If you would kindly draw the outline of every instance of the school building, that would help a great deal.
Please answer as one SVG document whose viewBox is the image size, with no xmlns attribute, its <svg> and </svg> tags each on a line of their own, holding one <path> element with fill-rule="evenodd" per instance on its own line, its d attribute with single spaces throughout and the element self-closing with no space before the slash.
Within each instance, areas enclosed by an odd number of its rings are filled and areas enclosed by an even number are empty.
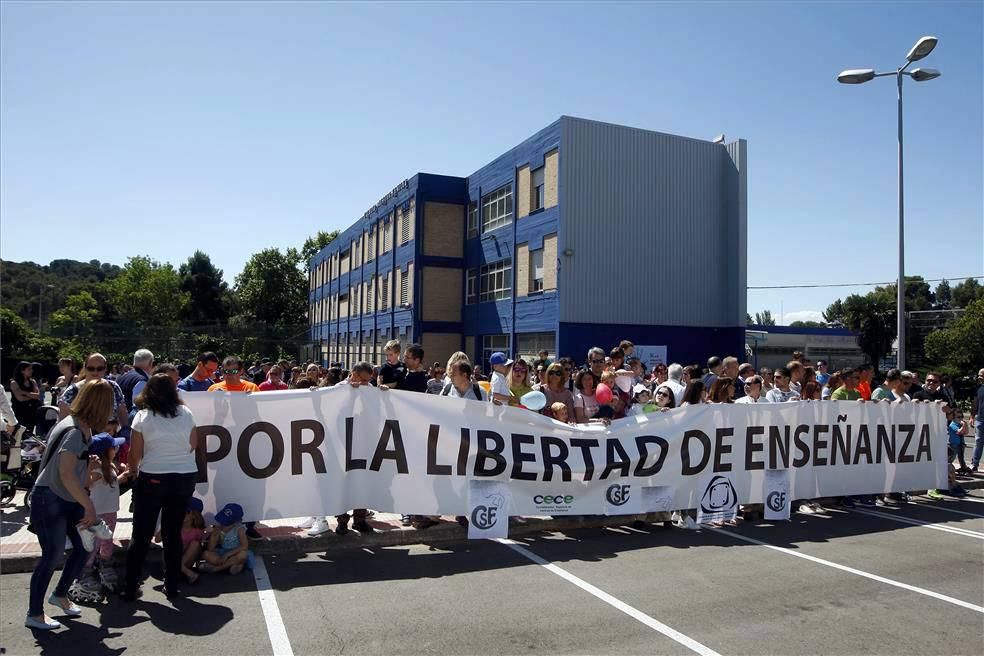
<svg viewBox="0 0 984 656">
<path fill-rule="evenodd" d="M 460 349 L 484 367 L 495 350 L 526 358 L 543 349 L 583 361 L 590 346 L 609 348 L 626 338 L 639 345 L 665 346 L 669 361 L 702 362 L 710 355 L 745 353 L 747 201 L 746 141 L 709 141 L 564 116 L 465 178 L 419 173 L 399 183 L 309 262 L 311 359 L 351 365 L 362 359 L 381 363 L 383 344 L 393 338 L 422 344 L 427 362 L 443 361 Z"/>
</svg>

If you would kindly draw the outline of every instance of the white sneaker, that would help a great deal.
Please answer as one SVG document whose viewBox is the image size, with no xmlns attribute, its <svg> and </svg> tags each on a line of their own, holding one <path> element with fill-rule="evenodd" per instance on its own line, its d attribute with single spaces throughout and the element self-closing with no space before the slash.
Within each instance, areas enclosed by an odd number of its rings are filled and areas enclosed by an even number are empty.
<svg viewBox="0 0 984 656">
<path fill-rule="evenodd" d="M 298 524 L 296 528 L 303 529 L 307 529 L 312 527 L 316 522 L 318 518 L 316 517 L 309 517 Z"/>
<path fill-rule="evenodd" d="M 70 600 L 68 600 L 68 606 L 63 606 L 53 594 L 48 599 L 49 604 L 57 608 L 65 615 L 72 617 L 78 617 L 82 615 L 82 611 L 81 608 Z"/>
<path fill-rule="evenodd" d="M 96 537 L 95 533 L 90 529 L 79 526 L 76 526 L 84 548 L 87 552 L 91 552 L 94 550 Z"/>
<path fill-rule="evenodd" d="M 113 537 L 113 533 L 104 520 L 99 520 L 88 529 L 98 538 L 104 540 L 111 540 Z"/>
<path fill-rule="evenodd" d="M 315 537 L 323 534 L 329 532 L 330 528 L 325 518 L 319 516 L 314 522 L 311 528 L 307 531 L 307 535 L 311 537 Z"/>
</svg>

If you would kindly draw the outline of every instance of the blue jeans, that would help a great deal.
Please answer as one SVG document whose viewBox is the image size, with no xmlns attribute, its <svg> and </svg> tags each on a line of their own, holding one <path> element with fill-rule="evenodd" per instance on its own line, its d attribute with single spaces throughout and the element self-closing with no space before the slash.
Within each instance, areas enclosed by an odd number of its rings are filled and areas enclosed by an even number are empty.
<svg viewBox="0 0 984 656">
<path fill-rule="evenodd" d="M 984 422 L 980 419 L 975 419 L 975 444 L 972 459 L 972 467 L 976 468 L 980 464 L 984 450 Z"/>
<path fill-rule="evenodd" d="M 47 487 L 35 487 L 32 494 L 30 520 L 36 530 L 42 553 L 41 558 L 31 577 L 28 616 L 42 616 L 45 596 L 56 565 L 65 551 L 65 538 L 69 539 L 73 546 L 71 554 L 66 561 L 60 578 L 53 594 L 58 597 L 66 597 L 69 588 L 79 575 L 88 556 L 75 525 L 84 517 L 84 507 L 73 501 L 66 501 L 55 494 Z"/>
</svg>

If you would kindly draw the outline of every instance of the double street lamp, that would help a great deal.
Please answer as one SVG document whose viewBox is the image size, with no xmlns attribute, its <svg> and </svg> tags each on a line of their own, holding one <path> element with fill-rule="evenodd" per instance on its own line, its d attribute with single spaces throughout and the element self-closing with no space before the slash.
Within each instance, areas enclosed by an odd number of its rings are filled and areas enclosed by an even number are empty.
<svg viewBox="0 0 984 656">
<path fill-rule="evenodd" d="M 906 327 L 905 310 L 904 251 L 904 213 L 903 138 L 903 109 L 902 92 L 903 76 L 907 76 L 917 82 L 929 81 L 940 76 L 939 70 L 928 68 L 916 68 L 910 71 L 906 70 L 911 64 L 924 58 L 930 54 L 937 44 L 938 39 L 933 36 L 923 36 L 908 52 L 905 63 L 894 72 L 877 73 L 872 69 L 857 69 L 845 70 L 838 75 L 837 80 L 843 84 L 862 84 L 878 77 L 895 76 L 897 80 L 898 98 L 898 272 L 897 295 L 897 340 L 898 344 L 897 368 L 905 369 L 905 331 Z"/>
</svg>

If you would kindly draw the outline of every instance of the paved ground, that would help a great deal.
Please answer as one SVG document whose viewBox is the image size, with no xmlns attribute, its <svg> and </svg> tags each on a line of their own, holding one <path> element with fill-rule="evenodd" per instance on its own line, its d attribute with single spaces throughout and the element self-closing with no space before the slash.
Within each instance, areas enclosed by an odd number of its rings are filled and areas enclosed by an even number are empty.
<svg viewBox="0 0 984 656">
<path fill-rule="evenodd" d="M 113 599 L 53 634 L 33 633 L 22 626 L 29 574 L 0 576 L 0 647 L 12 654 L 208 654 L 218 656 L 262 654 L 570 653 L 709 654 L 980 654 L 984 645 L 984 491 L 976 490 L 968 501 L 931 502 L 926 497 L 898 509 L 877 508 L 878 516 L 832 509 L 819 516 L 796 515 L 790 523 L 747 525 L 721 531 L 620 527 L 546 533 L 517 540 L 514 546 L 489 541 L 353 549 L 343 553 L 264 557 L 270 589 L 262 575 L 207 576 L 172 605 L 148 579 L 144 600 L 129 606 Z M 159 577 L 158 567 L 149 567 L 151 577 Z"/>
</svg>

